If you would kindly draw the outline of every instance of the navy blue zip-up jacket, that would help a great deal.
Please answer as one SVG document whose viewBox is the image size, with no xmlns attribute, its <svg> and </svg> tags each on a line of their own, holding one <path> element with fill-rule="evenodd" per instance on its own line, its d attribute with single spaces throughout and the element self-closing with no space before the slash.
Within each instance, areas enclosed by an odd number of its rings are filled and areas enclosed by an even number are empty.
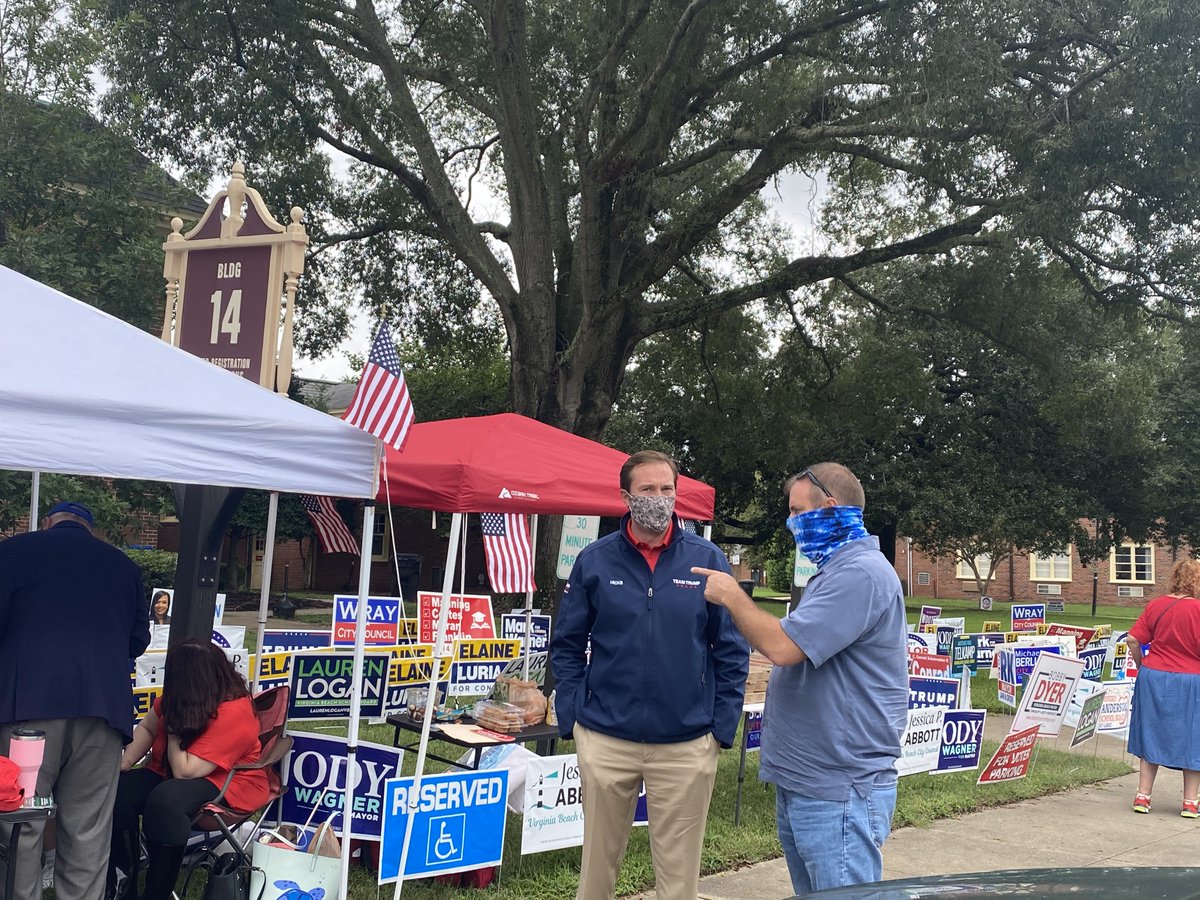
<svg viewBox="0 0 1200 900">
<path fill-rule="evenodd" d="M 704 599 L 704 578 L 690 573 L 693 565 L 730 572 L 725 556 L 713 543 L 683 529 L 678 519 L 653 571 L 627 535 L 628 513 L 617 530 L 580 551 L 561 600 L 550 647 L 560 734 L 568 739 L 577 721 L 592 730 L 624 740 L 648 743 L 678 743 L 712 733 L 722 747 L 732 747 L 740 717 L 748 668 L 749 648 L 725 609 Z M 591 659 L 585 659 L 590 636 Z"/>
</svg>

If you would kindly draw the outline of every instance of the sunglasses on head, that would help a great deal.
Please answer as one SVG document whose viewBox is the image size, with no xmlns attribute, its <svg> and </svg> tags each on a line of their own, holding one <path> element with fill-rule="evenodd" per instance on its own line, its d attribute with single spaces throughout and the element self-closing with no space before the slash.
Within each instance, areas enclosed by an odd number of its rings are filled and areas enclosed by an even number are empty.
<svg viewBox="0 0 1200 900">
<path fill-rule="evenodd" d="M 811 470 L 806 468 L 794 478 L 798 481 L 807 478 L 813 484 L 821 490 L 827 498 L 836 499 L 832 493 Z"/>
</svg>

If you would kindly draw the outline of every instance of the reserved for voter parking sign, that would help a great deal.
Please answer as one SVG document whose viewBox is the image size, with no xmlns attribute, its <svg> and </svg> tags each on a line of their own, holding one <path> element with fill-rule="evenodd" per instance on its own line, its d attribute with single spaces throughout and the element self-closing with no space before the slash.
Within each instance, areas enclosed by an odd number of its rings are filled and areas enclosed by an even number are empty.
<svg viewBox="0 0 1200 900">
<path fill-rule="evenodd" d="M 384 816 L 380 854 L 379 884 L 394 882 L 399 878 L 400 860 L 408 815 L 414 816 L 404 875 L 405 879 L 460 872 L 500 864 L 505 832 L 508 770 L 499 769 L 477 772 L 459 772 L 429 775 L 422 778 L 416 797 L 412 796 L 414 777 L 387 780 L 384 792 Z"/>
</svg>

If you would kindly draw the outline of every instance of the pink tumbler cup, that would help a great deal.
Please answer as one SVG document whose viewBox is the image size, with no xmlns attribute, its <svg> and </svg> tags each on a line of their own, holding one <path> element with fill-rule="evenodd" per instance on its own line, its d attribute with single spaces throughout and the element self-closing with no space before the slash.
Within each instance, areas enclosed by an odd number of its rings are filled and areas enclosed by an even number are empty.
<svg viewBox="0 0 1200 900">
<path fill-rule="evenodd" d="M 44 753 L 45 731 L 33 729 L 15 729 L 10 736 L 9 757 L 19 768 L 18 784 L 24 791 L 25 800 L 28 800 L 36 795 L 37 780 Z"/>
</svg>

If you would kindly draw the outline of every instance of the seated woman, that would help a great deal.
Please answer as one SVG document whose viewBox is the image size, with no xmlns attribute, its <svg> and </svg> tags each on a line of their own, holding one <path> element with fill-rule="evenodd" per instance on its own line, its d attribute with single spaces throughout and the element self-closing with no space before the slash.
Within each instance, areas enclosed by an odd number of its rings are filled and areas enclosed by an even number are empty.
<svg viewBox="0 0 1200 900">
<path fill-rule="evenodd" d="M 232 767 L 257 761 L 259 753 L 259 726 L 245 681 L 220 649 L 210 643 L 190 639 L 169 650 L 162 696 L 137 728 L 123 755 L 114 813 L 109 874 L 109 895 L 116 894 L 116 869 L 130 873 L 137 844 L 138 816 L 146 840 L 148 864 L 143 900 L 168 900 L 177 879 L 194 814 L 217 796 Z M 235 809 L 252 810 L 262 805 L 269 796 L 268 776 L 264 770 L 235 773 L 222 802 Z M 124 897 L 137 897 L 136 887 L 127 879 L 121 890 Z M 144 768 L 131 769 L 149 751 L 150 757 Z"/>
</svg>

